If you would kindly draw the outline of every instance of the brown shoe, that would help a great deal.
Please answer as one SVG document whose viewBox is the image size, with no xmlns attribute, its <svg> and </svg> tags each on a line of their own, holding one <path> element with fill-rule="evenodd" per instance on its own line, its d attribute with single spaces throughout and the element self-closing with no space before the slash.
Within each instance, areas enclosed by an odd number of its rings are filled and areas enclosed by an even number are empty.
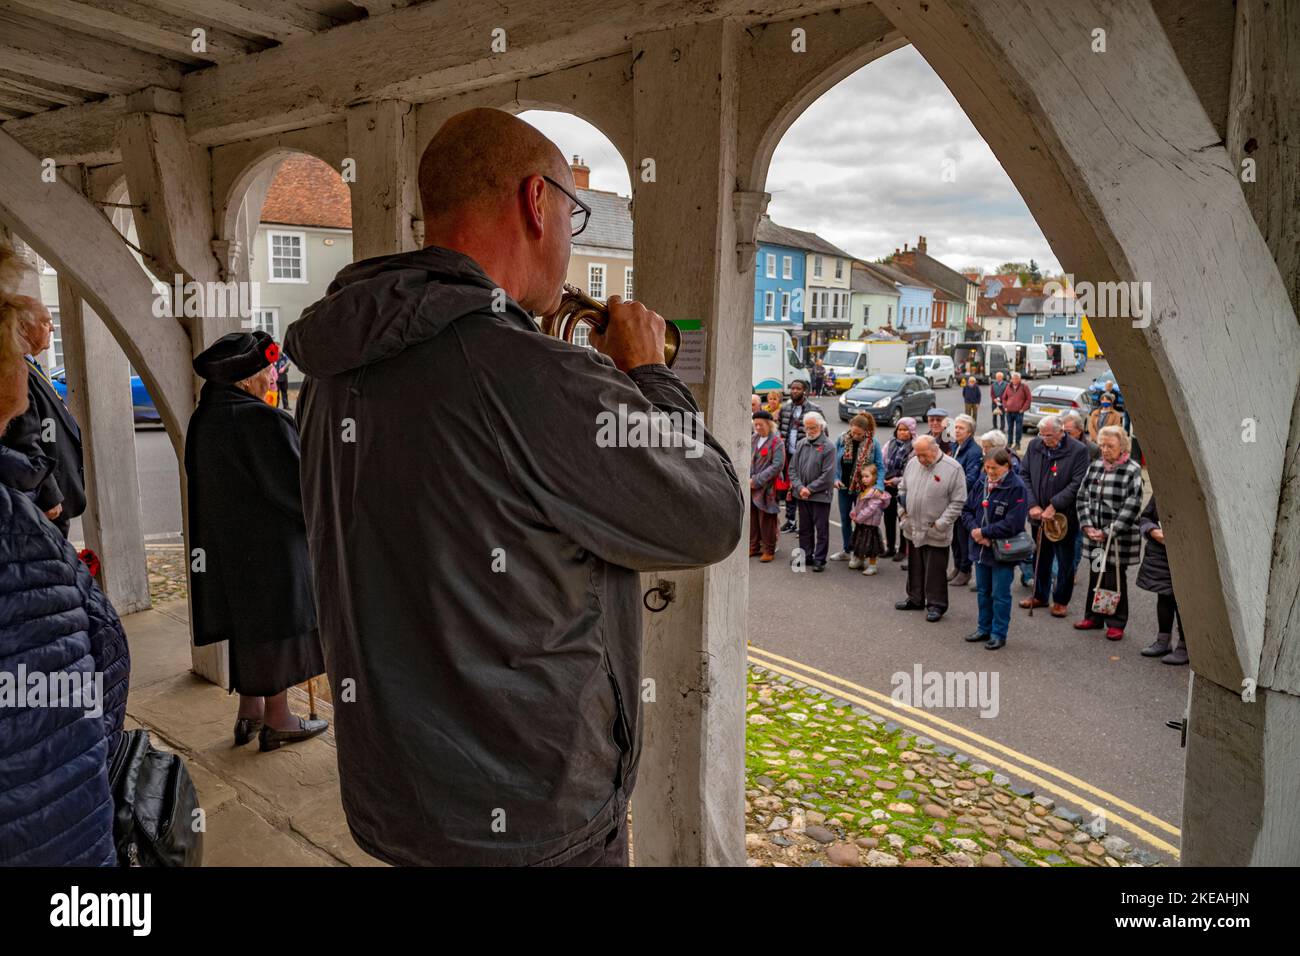
<svg viewBox="0 0 1300 956">
<path fill-rule="evenodd" d="M 774 558 L 774 554 L 770 553 L 761 555 L 760 562 L 763 563 L 771 562 Z"/>
<path fill-rule="evenodd" d="M 1066 606 L 1061 604 L 1052 604 L 1050 611 L 1051 616 L 1058 618 L 1063 618 L 1067 616 L 1068 610 Z"/>
<path fill-rule="evenodd" d="M 751 557 L 760 556 L 760 550 L 752 547 L 749 551 L 749 556 Z"/>
<path fill-rule="evenodd" d="M 1031 597 L 1020 600 L 1019 605 L 1022 609 L 1039 608 L 1048 606 L 1047 602 Z"/>
</svg>

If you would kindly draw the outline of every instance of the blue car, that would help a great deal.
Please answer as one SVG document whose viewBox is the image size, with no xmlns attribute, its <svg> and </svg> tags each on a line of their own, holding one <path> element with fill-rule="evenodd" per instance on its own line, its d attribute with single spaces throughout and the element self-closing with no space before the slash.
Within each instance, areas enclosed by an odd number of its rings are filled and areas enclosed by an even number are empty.
<svg viewBox="0 0 1300 956">
<path fill-rule="evenodd" d="M 130 377 L 134 423 L 139 424 L 161 425 L 161 418 L 139 375 L 133 373 Z M 50 379 L 61 398 L 66 402 L 67 396 L 66 372 L 63 366 L 50 370 Z"/>
</svg>

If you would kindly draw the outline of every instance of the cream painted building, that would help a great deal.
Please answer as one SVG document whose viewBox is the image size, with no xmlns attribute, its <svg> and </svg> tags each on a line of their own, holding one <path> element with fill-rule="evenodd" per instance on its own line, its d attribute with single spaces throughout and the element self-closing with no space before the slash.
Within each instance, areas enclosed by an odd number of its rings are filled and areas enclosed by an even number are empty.
<svg viewBox="0 0 1300 956">
<path fill-rule="evenodd" d="M 591 208 L 591 215 L 583 232 L 574 238 L 566 282 L 603 301 L 614 294 L 627 298 L 633 297 L 634 289 L 633 264 L 633 238 L 630 199 L 613 192 L 589 189 L 589 170 L 576 155 L 571 165 L 578 197 Z M 580 324 L 573 337 L 580 344 L 585 344 L 586 326 Z"/>
</svg>

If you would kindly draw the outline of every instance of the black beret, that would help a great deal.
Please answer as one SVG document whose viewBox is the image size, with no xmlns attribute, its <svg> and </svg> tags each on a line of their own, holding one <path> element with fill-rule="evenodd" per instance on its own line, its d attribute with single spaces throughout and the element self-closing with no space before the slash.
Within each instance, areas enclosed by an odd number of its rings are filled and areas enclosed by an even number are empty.
<svg viewBox="0 0 1300 956">
<path fill-rule="evenodd" d="M 752 418 L 766 420 L 770 421 L 774 420 L 772 414 L 766 410 L 761 409 L 758 411 L 752 413 Z"/>
<path fill-rule="evenodd" d="M 279 358 L 279 347 L 270 335 L 260 330 L 232 332 L 224 335 L 193 359 L 193 368 L 200 377 L 217 384 L 233 384 L 248 378 L 274 363 Z"/>
</svg>

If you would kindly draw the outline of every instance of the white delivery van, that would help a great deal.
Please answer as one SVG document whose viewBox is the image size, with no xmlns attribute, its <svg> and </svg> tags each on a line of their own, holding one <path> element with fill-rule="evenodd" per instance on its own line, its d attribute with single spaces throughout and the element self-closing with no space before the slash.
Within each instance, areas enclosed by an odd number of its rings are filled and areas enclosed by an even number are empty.
<svg viewBox="0 0 1300 956">
<path fill-rule="evenodd" d="M 908 344 L 900 340 L 881 339 L 831 341 L 822 357 L 828 384 L 832 383 L 836 391 L 844 392 L 869 375 L 881 373 L 896 374 L 907 358 Z"/>
<path fill-rule="evenodd" d="M 753 392 L 762 395 L 771 390 L 787 391 L 792 379 L 809 377 L 795 350 L 789 332 L 783 329 L 765 329 L 755 328 L 753 332 L 753 361 L 752 372 Z"/>
<path fill-rule="evenodd" d="M 1041 377 L 1050 377 L 1052 373 L 1052 360 L 1045 344 L 1024 344 L 1025 354 L 1025 370 L 1021 373 L 1024 377 L 1034 379 Z"/>
<path fill-rule="evenodd" d="M 1005 379 L 1009 377 L 1011 367 L 1006 347 L 1008 343 L 980 341 L 976 342 L 961 342 L 954 347 L 953 360 L 959 375 L 973 374 L 979 383 L 987 384 L 993 380 L 998 372 L 1002 372 Z"/>
<path fill-rule="evenodd" d="M 1046 345 L 1020 342 L 1009 342 L 1004 344 L 1012 371 L 1019 372 L 1024 379 L 1035 379 L 1041 376 L 1050 376 L 1052 367 L 1051 359 L 1047 352 Z"/>
<path fill-rule="evenodd" d="M 1073 374 L 1077 369 L 1077 362 L 1074 345 L 1069 342 L 1053 342 L 1046 345 L 1052 367 L 1052 374 L 1057 375 Z"/>
</svg>

